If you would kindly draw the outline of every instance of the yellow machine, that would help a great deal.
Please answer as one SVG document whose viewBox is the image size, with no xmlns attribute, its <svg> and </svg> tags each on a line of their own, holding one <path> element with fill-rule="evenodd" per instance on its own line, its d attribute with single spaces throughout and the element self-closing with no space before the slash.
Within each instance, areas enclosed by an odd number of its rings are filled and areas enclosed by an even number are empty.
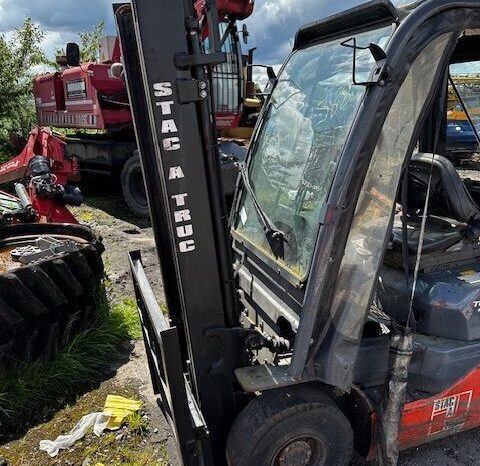
<svg viewBox="0 0 480 466">
<path fill-rule="evenodd" d="M 469 111 L 470 115 L 473 120 L 478 120 L 480 117 L 480 74 L 472 75 L 473 74 L 457 75 L 451 76 L 462 96 Z M 454 91 L 450 85 L 448 102 L 447 119 L 455 121 L 467 121 L 468 119 Z"/>
</svg>

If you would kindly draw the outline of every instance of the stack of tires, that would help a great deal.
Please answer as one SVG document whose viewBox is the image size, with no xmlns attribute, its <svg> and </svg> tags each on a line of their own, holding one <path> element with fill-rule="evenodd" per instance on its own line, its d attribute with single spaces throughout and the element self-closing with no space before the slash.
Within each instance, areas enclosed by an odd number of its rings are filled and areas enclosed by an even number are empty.
<svg viewBox="0 0 480 466">
<path fill-rule="evenodd" d="M 89 228 L 77 225 L 35 224 L 0 226 L 0 252 L 5 258 L 15 248 L 34 244 L 36 239 L 42 236 L 73 240 L 78 246 L 77 251 L 55 255 L 28 265 L 20 265 L 13 267 L 0 266 L 0 372 L 18 364 L 41 359 L 49 359 L 71 341 L 73 337 L 88 326 L 94 319 L 103 276 L 103 265 L 101 257 L 104 247 Z"/>
</svg>

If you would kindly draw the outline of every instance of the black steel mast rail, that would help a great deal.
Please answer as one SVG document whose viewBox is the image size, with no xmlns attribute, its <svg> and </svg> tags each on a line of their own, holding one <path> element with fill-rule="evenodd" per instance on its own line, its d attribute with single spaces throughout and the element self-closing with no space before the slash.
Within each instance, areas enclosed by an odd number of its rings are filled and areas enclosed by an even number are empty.
<svg viewBox="0 0 480 466">
<path fill-rule="evenodd" d="M 131 5 L 116 6 L 116 14 L 125 65 L 125 72 L 152 219 L 153 229 L 160 261 L 171 325 L 155 316 L 159 312 L 153 301 L 138 255 L 133 255 L 131 262 L 150 364 L 166 415 L 175 430 L 184 465 L 226 466 L 225 449 L 226 437 L 234 416 L 234 370 L 241 365 L 241 352 L 237 332 L 230 330 L 236 316 L 230 251 L 227 241 L 226 219 L 209 83 L 210 71 L 206 63 L 217 63 L 221 55 L 214 46 L 212 54 L 202 54 L 201 35 L 192 0 L 133 0 Z M 206 9 L 210 44 L 220 44 L 216 6 L 208 3 Z"/>
</svg>

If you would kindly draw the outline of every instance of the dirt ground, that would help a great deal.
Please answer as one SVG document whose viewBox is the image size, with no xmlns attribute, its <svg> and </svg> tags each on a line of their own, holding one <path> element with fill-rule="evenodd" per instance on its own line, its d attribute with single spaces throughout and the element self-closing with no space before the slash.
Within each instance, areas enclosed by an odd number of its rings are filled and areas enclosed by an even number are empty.
<svg viewBox="0 0 480 466">
<path fill-rule="evenodd" d="M 93 390 L 80 396 L 76 403 L 66 406 L 40 424 L 30 429 L 20 438 L 15 438 L 0 446 L 0 458 L 5 458 L 10 466 L 56 465 L 77 466 L 179 466 L 172 435 L 153 395 L 143 341 L 125 343 L 125 354 L 119 354 L 119 360 L 108 371 Z M 149 222 L 130 217 L 119 195 L 88 197 L 87 204 L 74 210 L 77 218 L 93 227 L 102 238 L 106 249 L 104 259 L 109 283 L 108 288 L 112 304 L 133 297 L 133 287 L 130 279 L 127 252 L 134 250 L 141 250 L 147 273 L 160 303 L 164 302 L 163 288 L 158 268 L 154 242 Z M 56 458 L 51 458 L 38 448 L 41 439 L 53 439 L 69 431 L 83 415 L 102 409 L 107 394 L 114 394 L 141 399 L 144 403 L 138 428 L 134 429 L 127 425 L 119 431 L 105 434 L 98 440 L 91 433 L 69 450 L 61 451 Z"/>
<path fill-rule="evenodd" d="M 76 466 L 180 466 L 171 432 L 158 407 L 150 386 L 150 381 L 143 342 L 133 342 L 131 346 L 126 345 L 126 355 L 119 357 L 118 363 L 95 389 L 80 396 L 75 404 L 66 406 L 45 422 L 31 429 L 21 438 L 13 439 L 0 447 L 0 455 L 6 458 L 11 466 L 51 466 L 55 465 Z M 138 249 L 142 251 L 144 264 L 159 301 L 163 303 L 164 295 L 151 228 L 147 222 L 132 217 L 127 213 L 120 196 L 116 194 L 88 197 L 86 205 L 74 210 L 77 217 L 89 224 L 103 237 L 106 248 L 105 261 L 111 286 L 111 299 L 115 301 L 134 296 L 128 268 L 127 251 Z M 57 458 L 51 459 L 37 447 L 41 439 L 51 439 L 70 430 L 82 415 L 102 408 L 107 393 L 138 397 L 146 403 L 141 415 L 144 422 L 138 432 L 127 426 L 119 432 L 106 434 L 99 439 L 89 435 L 70 450 L 60 452 Z M 399 465 L 403 466 L 456 465 L 480 465 L 480 449 L 478 441 L 479 429 L 402 453 Z M 364 463 L 355 462 L 351 465 L 359 466 Z"/>
</svg>

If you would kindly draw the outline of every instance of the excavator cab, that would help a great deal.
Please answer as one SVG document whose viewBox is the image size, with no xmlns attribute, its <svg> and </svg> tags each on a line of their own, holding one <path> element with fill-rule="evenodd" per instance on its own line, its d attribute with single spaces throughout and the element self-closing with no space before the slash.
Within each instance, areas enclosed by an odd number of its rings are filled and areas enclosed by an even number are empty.
<svg viewBox="0 0 480 466">
<path fill-rule="evenodd" d="M 174 431 L 184 465 L 239 466 L 296 466 L 349 465 L 354 449 L 369 460 L 377 456 L 382 464 L 396 464 L 399 451 L 480 425 L 480 245 L 480 209 L 446 154 L 449 66 L 480 59 L 480 5 L 479 1 L 427 0 L 407 3 L 374 0 L 302 27 L 259 117 L 245 165 L 239 163 L 239 180 L 232 214 L 227 227 L 212 143 L 212 101 L 186 89 L 205 90 L 209 95 L 208 76 L 221 58 L 220 47 L 204 55 L 200 50 L 200 33 L 190 2 L 161 1 L 171 27 L 157 28 L 159 1 L 133 0 L 132 6 L 117 10 L 139 145 L 146 171 L 146 181 L 169 310 L 168 319 L 160 312 L 137 253 L 131 253 L 131 264 L 155 390 Z M 219 11 L 209 5 L 210 25 Z M 212 27 L 208 30 L 212 43 L 219 39 Z M 161 39 L 168 29 L 169 45 Z"/>
</svg>

